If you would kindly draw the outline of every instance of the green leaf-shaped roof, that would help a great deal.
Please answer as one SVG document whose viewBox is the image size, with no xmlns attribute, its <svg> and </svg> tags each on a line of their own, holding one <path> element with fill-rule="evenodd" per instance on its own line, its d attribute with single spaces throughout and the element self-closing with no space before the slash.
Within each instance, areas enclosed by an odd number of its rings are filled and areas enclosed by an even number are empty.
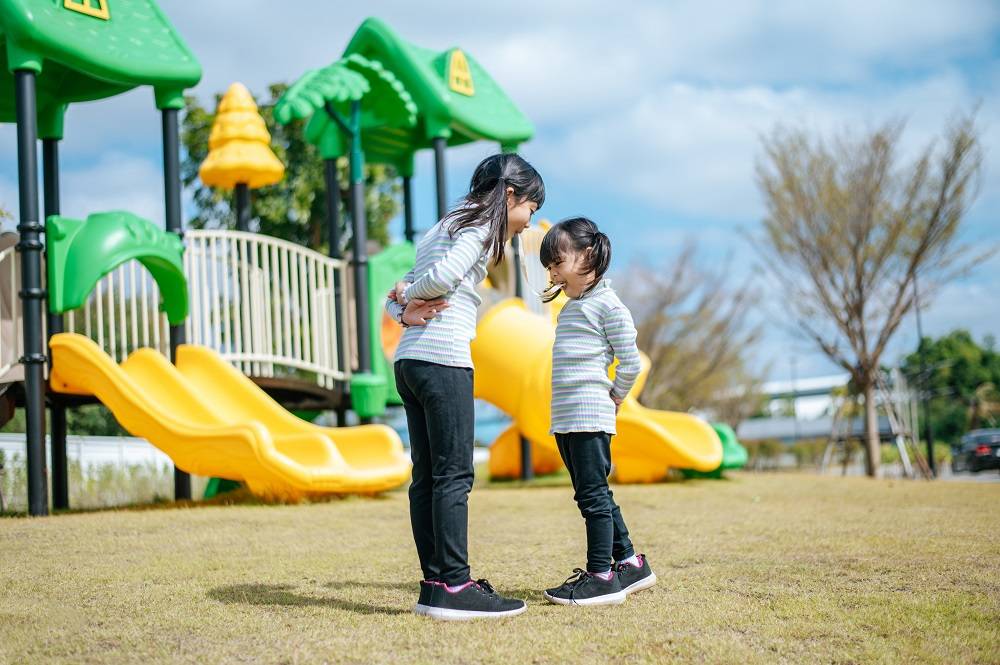
<svg viewBox="0 0 1000 665">
<path fill-rule="evenodd" d="M 450 68 L 454 66 L 457 48 L 439 52 L 416 46 L 402 39 L 382 21 L 371 17 L 362 23 L 345 51 L 345 55 L 360 54 L 372 60 L 377 60 L 394 73 L 410 93 L 418 107 L 418 128 L 408 136 L 411 151 L 431 146 L 433 137 L 446 137 L 450 146 L 478 140 L 494 141 L 511 148 L 530 139 L 534 132 L 533 126 L 498 85 L 473 57 L 461 51 L 458 55 L 467 65 L 471 91 L 449 83 Z M 388 132 L 384 139 L 388 145 L 397 144 L 402 138 L 398 133 Z"/>
<path fill-rule="evenodd" d="M 61 118 L 67 104 L 109 97 L 142 85 L 153 86 L 159 108 L 183 108 L 183 90 L 195 85 L 201 77 L 200 64 L 153 0 L 0 0 L 0 122 L 14 122 L 14 100 L 13 69 L 28 68 L 37 72 L 37 101 L 41 135 L 61 135 Z"/>
</svg>

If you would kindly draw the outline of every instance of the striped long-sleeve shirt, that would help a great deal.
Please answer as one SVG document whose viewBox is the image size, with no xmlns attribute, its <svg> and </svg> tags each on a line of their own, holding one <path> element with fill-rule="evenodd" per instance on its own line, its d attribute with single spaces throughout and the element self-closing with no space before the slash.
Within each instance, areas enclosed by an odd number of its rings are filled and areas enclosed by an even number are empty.
<svg viewBox="0 0 1000 665">
<path fill-rule="evenodd" d="M 636 331 L 631 314 L 611 287 L 609 280 L 604 280 L 580 298 L 570 299 L 563 307 L 558 317 L 555 340 L 553 347 L 551 433 L 561 433 L 601 431 L 616 434 L 616 410 L 611 395 L 624 399 L 635 382 L 640 371 L 640 359 L 636 341 Z M 613 382 L 609 379 L 608 370 L 616 356 L 619 361 Z"/>
<path fill-rule="evenodd" d="M 482 300 L 474 289 L 487 275 L 488 249 L 484 248 L 489 230 L 485 226 L 464 228 L 451 237 L 445 221 L 439 221 L 417 242 L 415 268 L 403 278 L 410 283 L 403 293 L 406 299 L 425 299 L 445 298 L 451 306 L 442 311 L 425 326 L 406 327 L 395 355 L 395 360 L 414 359 L 455 367 L 472 367 L 470 344 L 475 335 L 477 319 L 477 308 Z M 400 304 L 387 299 L 386 310 L 393 319 L 400 322 L 403 310 Z"/>
</svg>

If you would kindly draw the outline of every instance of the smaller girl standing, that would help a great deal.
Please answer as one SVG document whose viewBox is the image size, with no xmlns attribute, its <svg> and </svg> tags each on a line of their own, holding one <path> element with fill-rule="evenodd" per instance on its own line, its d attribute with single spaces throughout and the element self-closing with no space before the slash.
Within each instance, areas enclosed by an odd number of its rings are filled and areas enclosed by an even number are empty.
<svg viewBox="0 0 1000 665">
<path fill-rule="evenodd" d="M 559 222 L 546 233 L 540 248 L 540 261 L 548 271 L 552 285 L 542 300 L 551 301 L 562 291 L 570 298 L 559 313 L 553 350 L 551 432 L 555 436 L 559 450 L 572 479 L 575 500 L 586 522 L 587 544 L 587 570 L 577 568 L 561 586 L 545 590 L 544 597 L 555 604 L 595 605 L 623 603 L 627 594 L 653 586 L 657 581 L 644 554 L 636 555 L 624 521 L 606 480 L 611 470 L 610 441 L 616 430 L 616 412 L 640 373 L 640 361 L 634 324 L 630 313 L 604 277 L 611 260 L 611 247 L 607 236 L 590 220 L 579 216 Z M 619 361 L 613 382 L 609 379 L 608 370 L 615 356 Z"/>
</svg>

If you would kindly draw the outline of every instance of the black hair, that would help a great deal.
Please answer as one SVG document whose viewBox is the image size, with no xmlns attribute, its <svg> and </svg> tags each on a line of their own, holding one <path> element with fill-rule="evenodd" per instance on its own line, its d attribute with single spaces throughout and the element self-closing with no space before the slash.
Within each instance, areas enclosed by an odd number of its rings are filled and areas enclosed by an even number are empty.
<svg viewBox="0 0 1000 665">
<path fill-rule="evenodd" d="M 540 209 L 545 201 L 545 187 L 541 175 L 525 160 L 515 153 L 503 153 L 488 156 L 477 166 L 472 176 L 468 193 L 464 198 L 464 202 L 446 215 L 449 233 L 453 235 L 462 229 L 472 226 L 488 226 L 489 233 L 483 248 L 489 248 L 493 264 L 497 266 L 503 259 L 506 240 L 508 216 L 506 189 L 512 187 L 514 199 L 519 202 L 526 199 L 536 203 Z"/>
<path fill-rule="evenodd" d="M 609 268 L 611 257 L 610 239 L 590 219 L 583 217 L 574 217 L 563 220 L 552 226 L 543 238 L 540 248 L 539 257 L 543 267 L 547 269 L 551 265 L 565 259 L 567 254 L 585 252 L 590 249 L 583 265 L 583 274 L 595 272 L 595 279 L 584 293 L 587 293 L 599 283 Z M 549 302 L 555 299 L 563 289 L 553 289 L 551 285 L 541 296 L 543 302 Z"/>
</svg>

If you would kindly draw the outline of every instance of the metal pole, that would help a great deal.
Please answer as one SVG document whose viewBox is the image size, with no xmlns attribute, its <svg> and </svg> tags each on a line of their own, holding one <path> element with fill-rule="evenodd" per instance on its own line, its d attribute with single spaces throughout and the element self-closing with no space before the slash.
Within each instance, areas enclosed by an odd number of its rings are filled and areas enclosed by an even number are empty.
<svg viewBox="0 0 1000 665">
<path fill-rule="evenodd" d="M 162 131 L 165 207 L 166 230 L 182 236 L 181 204 L 181 189 L 179 155 L 178 109 L 164 108 L 162 112 Z M 190 475 L 174 466 L 174 490 L 175 500 L 190 500 L 192 496 Z M 176 350 L 179 345 L 185 343 L 184 325 L 171 325 L 169 330 L 171 362 L 176 362 Z"/>
<path fill-rule="evenodd" d="M 404 236 L 407 242 L 413 243 L 415 238 L 415 234 L 413 214 L 412 189 L 412 176 L 403 176 L 403 201 L 404 223 Z"/>
<path fill-rule="evenodd" d="M 21 255 L 21 271 L 22 287 L 20 293 L 23 313 L 22 330 L 25 355 L 21 358 L 25 373 L 26 453 L 29 515 L 41 516 L 49 513 L 45 447 L 44 377 L 43 369 L 46 359 L 43 349 L 42 328 L 42 301 L 45 295 L 41 282 L 41 254 L 43 247 L 40 237 L 43 227 L 38 219 L 37 126 L 35 84 L 35 71 L 20 69 L 15 71 L 15 103 L 16 107 L 20 222 L 18 228 L 20 238 L 15 250 Z"/>
<path fill-rule="evenodd" d="M 924 412 L 924 429 L 927 452 L 927 459 L 931 477 L 936 477 L 937 473 L 933 447 L 933 436 L 930 407 L 930 377 L 927 370 L 925 348 L 924 350 L 918 286 L 916 273 L 914 273 L 913 283 L 914 295 L 914 304 L 918 337 L 918 349 L 922 382 L 921 400 Z"/>
<path fill-rule="evenodd" d="M 436 190 L 438 219 L 442 219 L 447 212 L 447 204 L 445 162 L 445 157 L 446 139 L 442 137 L 435 137 L 432 142 L 435 158 Z"/>
<path fill-rule="evenodd" d="M 367 240 L 363 170 L 363 154 L 361 144 L 360 103 L 356 101 L 352 103 L 351 116 L 351 156 L 350 160 L 351 178 L 351 211 L 353 231 L 355 290 L 359 373 L 371 372 L 371 356 L 369 339 L 367 265 Z"/>
<path fill-rule="evenodd" d="M 338 259 L 342 258 L 340 231 L 340 191 L 336 158 L 324 159 L 324 169 L 326 216 L 328 231 L 328 254 L 331 258 Z M 334 305 L 337 348 L 338 367 L 343 369 L 345 362 L 344 341 L 342 332 L 343 324 L 340 314 L 341 310 L 340 304 L 342 298 L 340 272 L 334 271 L 333 279 L 334 283 Z M 335 412 L 337 427 L 346 425 L 345 411 L 339 407 Z"/>
<path fill-rule="evenodd" d="M 52 483 L 53 505 L 54 509 L 69 509 L 66 407 L 61 403 L 56 395 L 50 394 L 50 442 L 52 466 Z M 54 138 L 44 138 L 42 144 L 44 203 L 44 214 L 46 218 L 60 213 L 59 153 L 59 140 Z M 60 313 L 47 312 L 47 328 L 49 340 L 54 335 L 64 331 L 64 316 Z M 51 368 L 51 351 L 49 360 Z"/>
<path fill-rule="evenodd" d="M 235 189 L 235 200 L 237 223 L 237 230 L 242 231 L 249 231 L 250 213 L 250 193 L 247 183 L 237 183 Z"/>
</svg>

